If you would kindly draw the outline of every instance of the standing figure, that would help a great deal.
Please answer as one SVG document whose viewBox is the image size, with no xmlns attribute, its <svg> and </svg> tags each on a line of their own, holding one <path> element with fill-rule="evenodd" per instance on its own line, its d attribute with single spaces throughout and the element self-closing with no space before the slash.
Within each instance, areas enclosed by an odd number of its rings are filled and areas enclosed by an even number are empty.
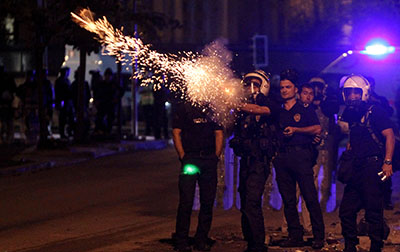
<svg viewBox="0 0 400 252">
<path fill-rule="evenodd" d="M 283 200 L 285 217 L 288 224 L 288 229 L 289 237 L 281 243 L 281 247 L 299 247 L 304 246 L 304 242 L 303 237 L 304 233 L 303 228 L 300 223 L 297 208 L 296 183 L 298 183 L 301 193 L 306 203 L 307 208 L 310 213 L 312 228 L 314 239 L 311 248 L 320 249 L 324 246 L 324 238 L 325 238 L 323 217 L 318 200 L 318 195 L 314 183 L 313 168 L 315 160 L 315 153 L 312 145 L 313 137 L 321 132 L 321 127 L 315 112 L 307 107 L 296 101 L 296 94 L 299 90 L 296 86 L 298 77 L 294 70 L 288 69 L 281 73 L 280 92 L 284 102 L 279 111 L 279 128 L 278 132 L 279 148 L 274 164 L 276 171 L 276 178 L 279 190 Z"/>
<path fill-rule="evenodd" d="M 21 122 L 22 128 L 21 133 L 24 132 L 25 136 L 26 143 L 32 143 L 36 141 L 36 133 L 35 126 L 38 126 L 38 114 L 36 102 L 37 98 L 37 93 L 36 70 L 30 70 L 26 72 L 26 77 L 25 82 L 17 87 L 16 93 L 20 100 L 21 104 L 22 124 Z"/>
<path fill-rule="evenodd" d="M 196 185 L 198 183 L 200 191 L 200 211 L 198 217 L 198 224 L 195 236 L 195 242 L 194 249 L 202 251 L 209 251 L 210 247 L 208 235 L 211 225 L 214 201 L 216 196 L 217 182 L 217 166 L 223 143 L 223 132 L 222 127 L 212 121 L 200 107 L 195 107 L 187 103 L 180 103 L 174 108 L 173 119 L 173 137 L 174 145 L 181 163 L 179 179 L 179 203 L 176 220 L 176 230 L 175 234 L 176 242 L 176 250 L 179 252 L 188 252 L 192 251 L 189 243 L 189 234 L 190 222 Z"/>
<path fill-rule="evenodd" d="M 83 136 L 88 136 L 89 131 L 90 127 L 89 114 L 88 108 L 89 110 L 89 103 L 91 98 L 91 94 L 89 84 L 87 81 L 84 81 L 83 84 L 84 85 L 83 90 L 83 121 L 84 127 L 83 132 L 84 132 Z M 78 82 L 80 68 L 78 68 L 74 73 L 74 80 L 71 85 L 71 94 L 75 113 L 79 113 L 78 103 L 79 95 L 79 80 Z"/>
<path fill-rule="evenodd" d="M 343 196 L 339 211 L 339 215 L 341 220 L 342 231 L 345 241 L 345 252 L 355 252 L 358 243 L 357 232 L 357 214 L 363 207 L 365 210 L 365 218 L 368 224 L 368 235 L 371 241 L 370 252 L 382 252 L 384 233 L 384 220 L 383 215 L 384 193 L 384 181 L 393 175 L 392 166 L 392 159 L 394 148 L 395 140 L 392 126 L 387 113 L 381 106 L 370 101 L 370 84 L 363 76 L 355 75 L 346 76 L 341 79 L 341 85 L 343 88 L 343 96 L 346 106 L 345 110 L 342 117 L 344 121 L 348 122 L 350 131 L 348 148 L 351 152 L 353 157 L 352 170 L 352 178 L 345 187 Z M 385 142 L 385 145 L 379 144 Z"/>
<path fill-rule="evenodd" d="M 14 97 L 16 90 L 16 85 L 14 79 L 9 75 L 5 71 L 4 66 L 0 66 L 0 118 L 1 128 L 0 135 L 1 133 L 0 142 L 4 142 L 10 145 L 13 140 L 14 130 L 13 131 L 14 126 L 13 122 L 14 118 L 14 110 L 12 105 Z"/>
<path fill-rule="evenodd" d="M 111 68 L 107 68 L 104 73 L 104 79 L 98 83 L 94 93 L 94 100 L 97 111 L 95 125 L 95 132 L 101 134 L 111 134 L 112 129 L 116 113 L 116 109 L 119 104 L 123 91 L 121 87 L 114 78 L 114 75 Z"/>
<path fill-rule="evenodd" d="M 320 190 L 321 196 L 320 203 L 322 211 L 327 211 L 327 204 L 331 196 L 332 176 L 332 172 L 336 170 L 338 154 L 339 130 L 336 121 L 335 116 L 338 112 L 339 108 L 339 101 L 337 92 L 330 89 L 323 79 L 316 77 L 310 80 L 310 85 L 313 87 L 315 96 L 314 97 L 313 104 L 322 129 L 320 136 L 320 143 L 316 146 L 318 153 L 317 162 L 314 168 L 314 174 L 317 178 L 321 168 L 323 172 L 323 176 L 321 181 Z M 318 192 L 318 185 L 317 190 Z"/>
<path fill-rule="evenodd" d="M 51 131 L 53 114 L 54 95 L 54 91 L 53 86 L 51 82 L 48 78 L 48 71 L 47 69 L 43 69 L 43 84 L 42 88 L 43 92 L 43 104 L 45 111 L 47 128 L 48 130 L 48 134 L 51 135 Z"/>
<path fill-rule="evenodd" d="M 169 138 L 168 127 L 168 118 L 167 114 L 166 105 L 168 93 L 166 88 L 162 86 L 158 89 L 153 89 L 154 105 L 154 111 L 153 115 L 154 123 L 154 134 L 156 139 L 161 139 L 161 130 L 162 132 L 165 140 Z"/>
<path fill-rule="evenodd" d="M 72 136 L 75 118 L 74 106 L 73 105 L 71 90 L 71 84 L 68 78 L 71 70 L 67 67 L 60 69 L 60 73 L 59 77 L 55 80 L 55 104 L 56 108 L 59 112 L 59 133 L 61 138 L 66 138 Z M 65 134 L 66 130 L 66 126 L 68 123 L 68 127 L 67 132 L 68 136 Z"/>
<path fill-rule="evenodd" d="M 275 152 L 274 136 L 271 112 L 272 103 L 267 97 L 270 87 L 270 76 L 261 70 L 256 70 L 245 75 L 243 80 L 244 90 L 247 98 L 241 108 L 234 129 L 234 137 L 230 142 L 230 146 L 234 149 L 235 155 L 240 156 L 239 189 L 241 206 L 240 210 L 242 214 L 241 221 L 242 231 L 248 247 L 246 251 L 251 252 L 263 252 L 268 250 L 265 244 L 265 231 L 263 214 L 262 209 L 262 196 L 264 192 L 265 183 L 270 173 L 270 168 L 271 160 Z"/>
<path fill-rule="evenodd" d="M 156 118 L 153 116 L 154 112 L 154 102 L 153 91 L 153 87 L 152 85 L 149 85 L 145 86 L 141 86 L 140 89 L 140 104 L 142 109 L 144 122 L 145 122 L 145 136 L 150 136 L 152 131 L 152 127 Z"/>
</svg>

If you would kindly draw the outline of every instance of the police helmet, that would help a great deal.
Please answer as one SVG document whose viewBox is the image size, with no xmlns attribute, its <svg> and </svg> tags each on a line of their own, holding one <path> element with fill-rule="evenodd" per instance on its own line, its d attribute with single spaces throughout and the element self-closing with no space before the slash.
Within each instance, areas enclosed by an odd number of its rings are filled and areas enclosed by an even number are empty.
<svg viewBox="0 0 400 252">
<path fill-rule="evenodd" d="M 247 73 L 244 77 L 242 83 L 244 83 L 244 84 L 250 80 L 250 79 L 255 78 L 259 79 L 261 81 L 260 92 L 266 96 L 268 95 L 270 88 L 270 74 L 267 73 L 261 70 L 255 70 L 255 71 Z"/>
<path fill-rule="evenodd" d="M 318 77 L 314 77 L 310 79 L 308 83 L 311 85 L 314 90 L 315 96 L 315 100 L 323 100 L 327 93 L 328 85 L 322 78 Z M 320 91 L 318 92 L 317 93 L 317 88 Z"/>
<path fill-rule="evenodd" d="M 371 88 L 370 84 L 366 78 L 360 75 L 348 75 L 350 76 L 345 76 L 341 78 L 340 83 L 340 87 L 342 87 L 342 93 L 344 101 L 347 102 L 347 92 L 352 89 L 360 89 L 362 93 L 361 96 L 361 101 L 366 102 L 367 102 L 370 96 Z"/>
</svg>

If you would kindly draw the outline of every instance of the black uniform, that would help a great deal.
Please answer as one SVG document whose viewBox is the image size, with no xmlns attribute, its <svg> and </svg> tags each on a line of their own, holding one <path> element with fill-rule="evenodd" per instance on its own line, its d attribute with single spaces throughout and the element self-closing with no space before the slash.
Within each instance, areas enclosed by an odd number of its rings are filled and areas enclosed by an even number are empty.
<svg viewBox="0 0 400 252">
<path fill-rule="evenodd" d="M 276 143 L 272 126 L 273 109 L 276 108 L 270 100 L 262 94 L 258 94 L 256 101 L 250 101 L 250 103 L 254 103 L 261 106 L 269 107 L 272 112 L 270 116 L 258 116 L 242 112 L 239 116 L 236 122 L 234 132 L 234 138 L 230 141 L 230 145 L 234 150 L 235 154 L 241 157 L 240 161 L 239 184 L 239 189 L 241 202 L 242 224 L 242 231 L 245 239 L 248 243 L 249 251 L 264 251 L 265 244 L 265 237 L 264 220 L 262 210 L 262 197 L 264 190 L 264 186 L 270 172 L 270 165 L 271 159 L 275 152 Z"/>
<path fill-rule="evenodd" d="M 383 212 L 383 193 L 384 185 L 377 174 L 380 171 L 383 164 L 384 152 L 374 140 L 369 131 L 367 125 L 367 121 L 370 120 L 370 125 L 376 137 L 380 138 L 380 142 L 384 142 L 381 132 L 386 129 L 392 128 L 388 115 L 382 107 L 375 104 L 372 108 L 367 120 L 365 118 L 368 106 L 356 114 L 348 113 L 345 112 L 343 120 L 349 122 L 350 132 L 350 144 L 352 152 L 355 158 L 353 169 L 353 175 L 351 181 L 346 185 L 342 201 L 340 207 L 339 215 L 341 220 L 342 229 L 342 233 L 345 239 L 346 247 L 353 247 L 358 244 L 357 233 L 357 214 L 360 209 L 365 208 L 365 218 L 369 225 L 369 236 L 371 240 L 371 251 L 379 251 L 383 244 L 384 227 Z"/>
<path fill-rule="evenodd" d="M 313 136 L 307 134 L 295 133 L 290 137 L 285 137 L 282 132 L 287 126 L 298 127 L 306 127 L 320 124 L 314 110 L 306 107 L 297 102 L 289 111 L 281 107 L 279 114 L 279 132 L 278 130 L 279 146 L 278 155 L 274 161 L 274 165 L 276 170 L 276 178 L 279 190 L 283 200 L 285 217 L 288 225 L 289 238 L 298 241 L 303 240 L 303 228 L 300 223 L 297 209 L 296 188 L 296 181 L 298 184 L 302 195 L 306 203 L 307 209 L 309 210 L 313 234 L 315 240 L 324 240 L 324 223 L 316 189 L 314 184 L 313 167 L 315 160 L 314 150 L 312 144 Z"/>
<path fill-rule="evenodd" d="M 222 127 L 211 121 L 209 117 L 199 108 L 194 107 L 186 103 L 181 103 L 174 107 L 173 120 L 173 129 L 181 129 L 181 138 L 183 147 L 185 154 L 182 160 L 182 170 L 179 179 L 179 190 L 180 196 L 176 224 L 176 244 L 177 248 L 188 246 L 188 236 L 196 184 L 197 181 L 200 189 L 200 211 L 198 217 L 198 224 L 195 236 L 195 242 L 198 244 L 203 244 L 207 242 L 212 220 L 212 214 L 213 206 L 216 194 L 217 182 L 217 168 L 218 158 L 215 153 L 215 130 L 222 130 Z M 182 173 L 186 164 L 193 164 L 199 168 L 199 173 L 192 175 Z"/>
</svg>

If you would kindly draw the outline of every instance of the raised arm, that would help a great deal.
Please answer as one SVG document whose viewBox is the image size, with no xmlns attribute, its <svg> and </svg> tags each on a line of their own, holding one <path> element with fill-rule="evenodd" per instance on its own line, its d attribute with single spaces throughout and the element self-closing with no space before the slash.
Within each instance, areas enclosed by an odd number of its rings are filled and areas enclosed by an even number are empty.
<svg viewBox="0 0 400 252">
<path fill-rule="evenodd" d="M 240 108 L 240 110 L 241 110 L 248 113 L 252 114 L 261 115 L 270 115 L 271 113 L 271 112 L 270 108 L 266 106 L 262 106 L 255 104 L 248 103 L 244 103 Z"/>
</svg>

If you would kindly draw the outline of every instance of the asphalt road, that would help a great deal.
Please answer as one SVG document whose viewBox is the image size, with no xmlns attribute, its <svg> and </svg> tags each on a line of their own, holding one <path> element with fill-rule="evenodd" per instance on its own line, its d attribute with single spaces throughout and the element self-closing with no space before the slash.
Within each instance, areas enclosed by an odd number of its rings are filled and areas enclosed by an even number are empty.
<svg viewBox="0 0 400 252">
<path fill-rule="evenodd" d="M 0 252 L 24 251 L 61 252 L 135 251 L 152 252 L 173 251 L 170 238 L 174 230 L 176 210 L 178 199 L 177 181 L 179 164 L 174 149 L 170 147 L 160 151 L 147 151 L 110 156 L 85 162 L 72 166 L 60 167 L 20 176 L 0 178 Z M 245 247 L 240 230 L 240 212 L 235 208 L 226 211 L 217 207 L 214 212 L 214 219 L 211 236 L 217 241 L 212 250 L 220 252 L 236 252 L 243 251 Z M 272 235 L 282 224 L 282 212 L 274 211 L 267 207 L 264 212 L 267 234 Z M 324 215 L 327 233 L 335 237 L 340 237 L 340 228 L 336 212 Z M 194 212 L 192 220 L 192 231 L 194 231 L 197 213 Z M 284 251 L 278 248 L 271 248 L 270 251 Z M 397 246 L 392 246 L 391 251 L 396 251 Z"/>
<path fill-rule="evenodd" d="M 2 178 L 0 184 L 0 251 L 135 251 L 143 241 L 151 240 L 155 232 L 162 238 L 169 238 L 174 224 L 175 209 L 177 204 L 177 159 L 172 148 L 162 151 L 140 152 L 107 157 L 72 166 L 56 168 L 39 172 L 35 174 L 27 174 L 17 177 Z"/>
</svg>

